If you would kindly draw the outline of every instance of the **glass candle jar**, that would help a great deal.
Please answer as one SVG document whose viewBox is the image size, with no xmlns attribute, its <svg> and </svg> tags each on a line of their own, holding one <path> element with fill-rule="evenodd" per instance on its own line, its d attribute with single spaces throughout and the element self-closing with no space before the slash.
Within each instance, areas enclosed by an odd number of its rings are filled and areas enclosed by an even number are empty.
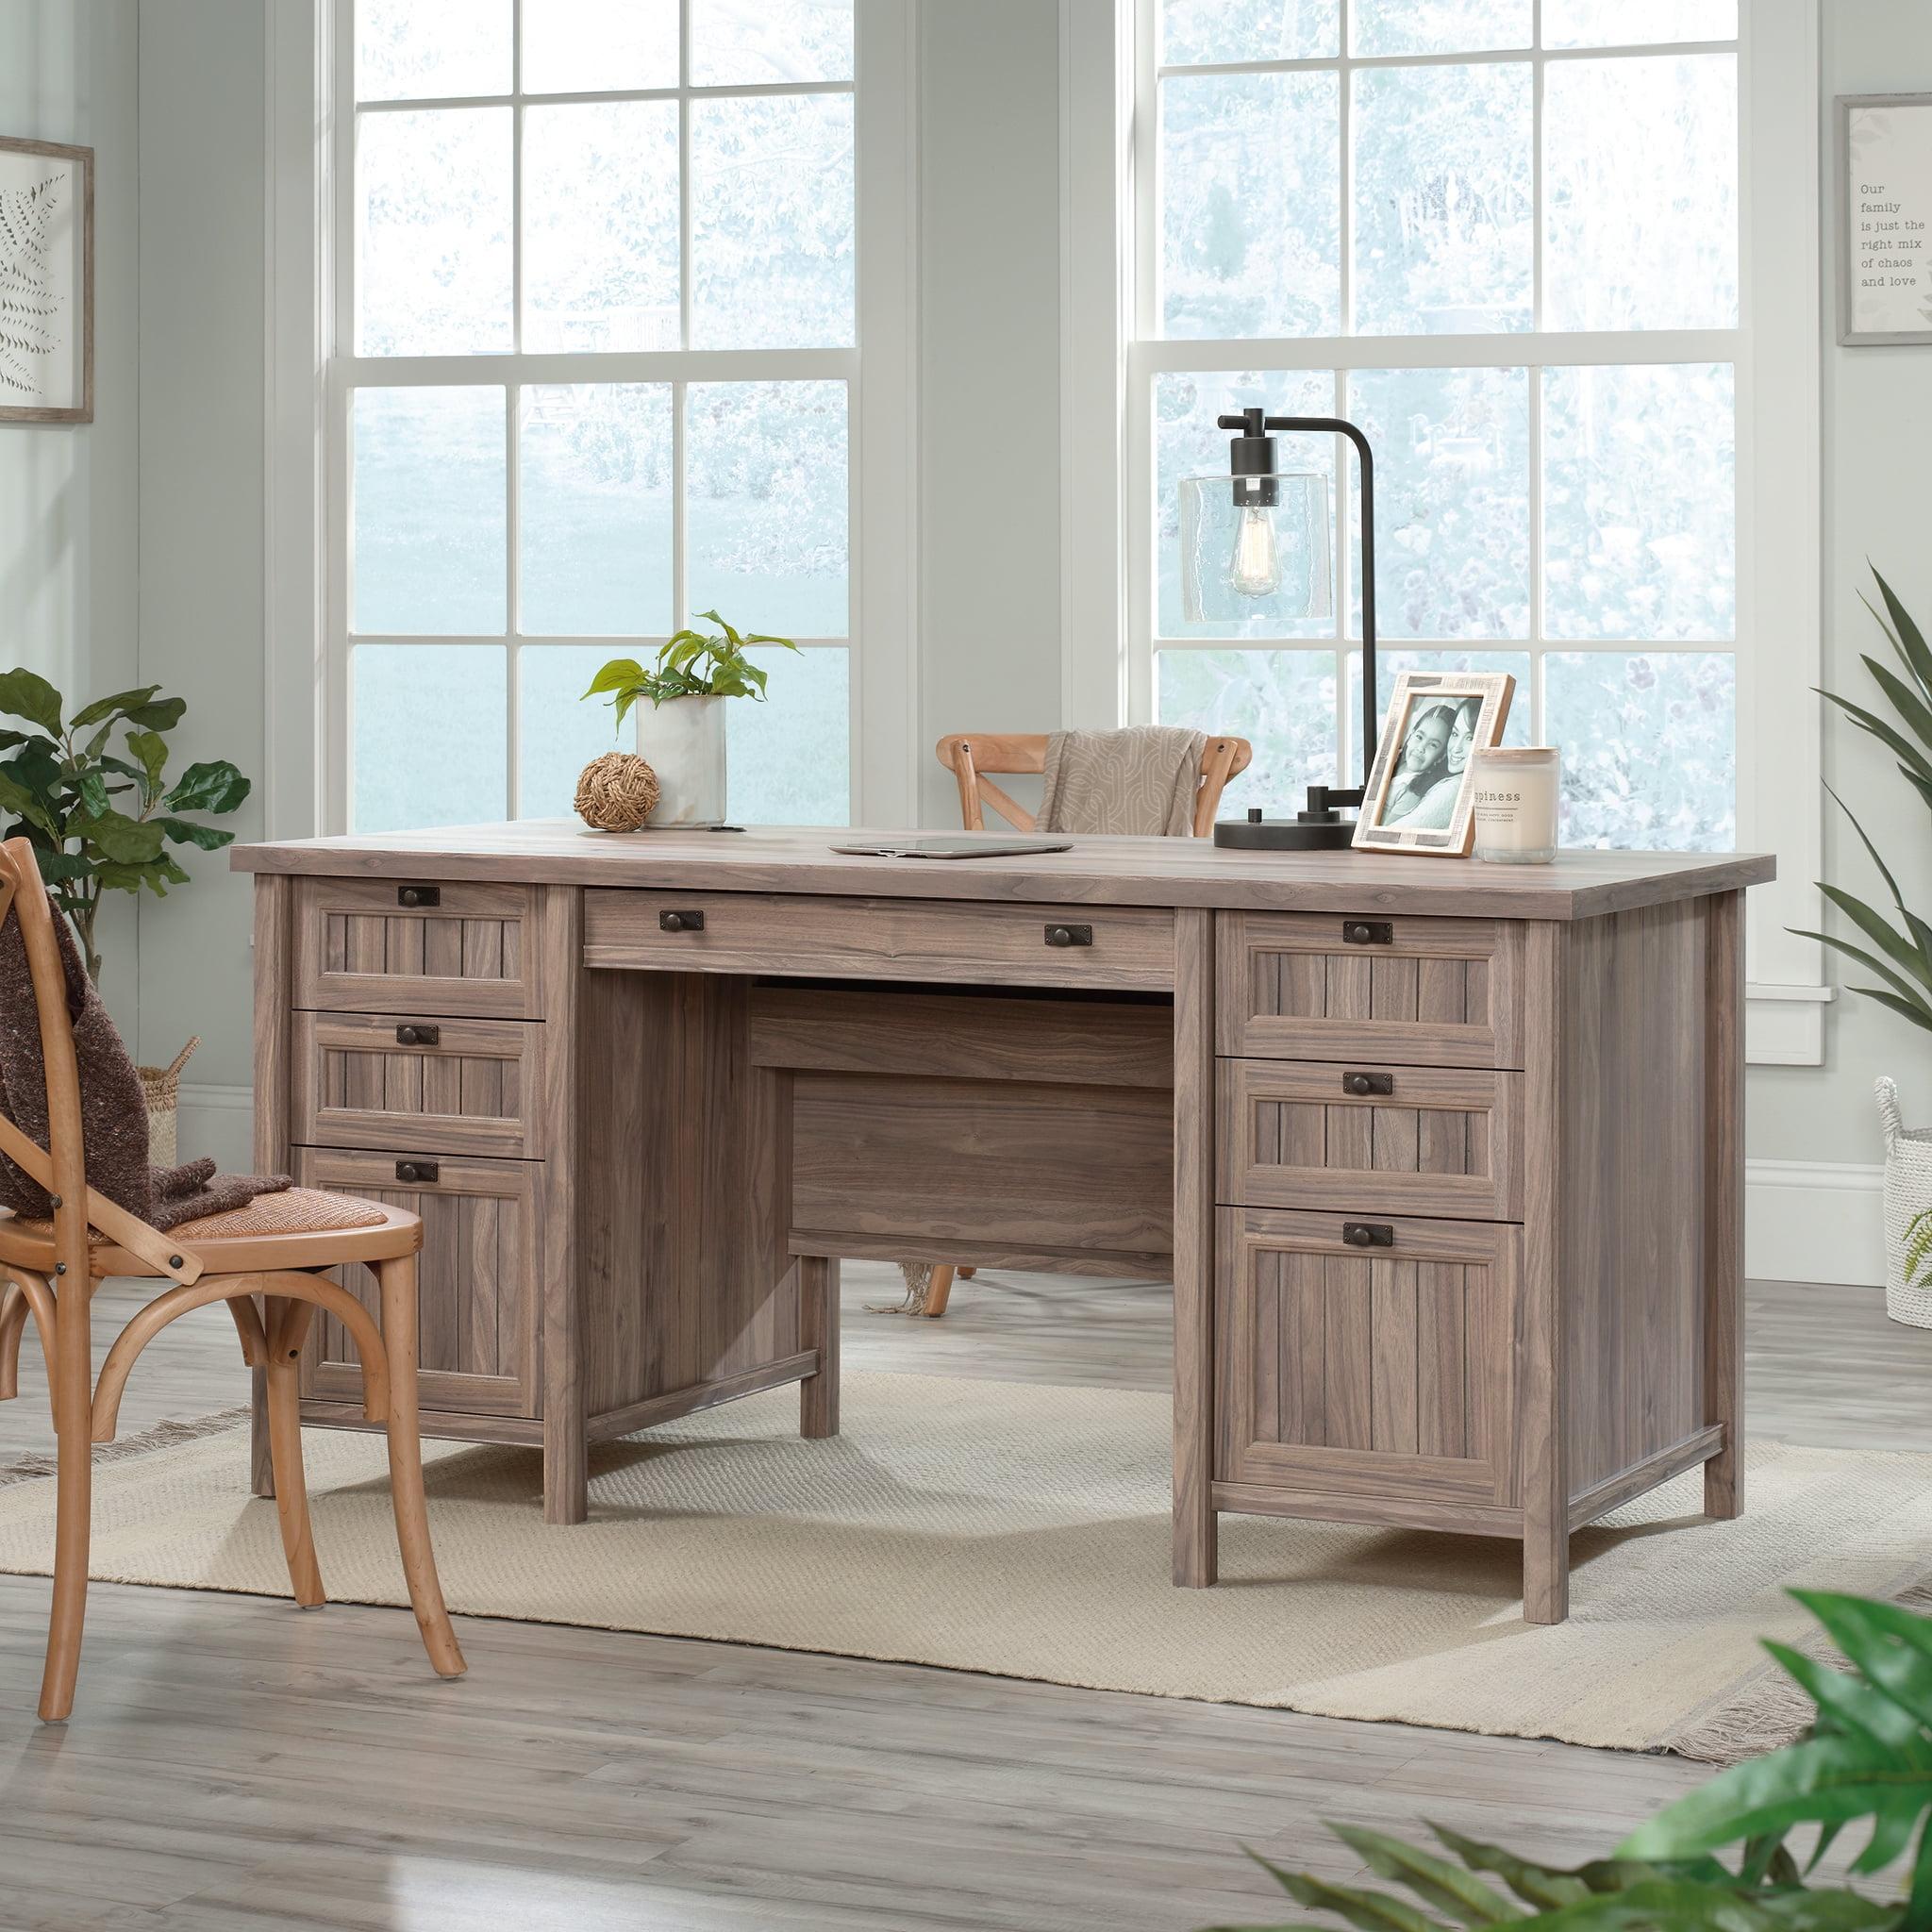
<svg viewBox="0 0 1932 1932">
<path fill-rule="evenodd" d="M 1507 863 L 1550 863 L 1557 850 L 1559 754 L 1554 747 L 1500 747 L 1474 753 L 1474 855 L 1479 860 Z"/>
</svg>

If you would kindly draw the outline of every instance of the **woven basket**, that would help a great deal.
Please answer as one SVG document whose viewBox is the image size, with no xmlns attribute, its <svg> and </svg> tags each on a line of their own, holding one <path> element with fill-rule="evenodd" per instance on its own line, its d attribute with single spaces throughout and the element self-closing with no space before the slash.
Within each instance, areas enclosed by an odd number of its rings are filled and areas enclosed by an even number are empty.
<svg viewBox="0 0 1932 1932">
<path fill-rule="evenodd" d="M 149 1119 L 149 1158 L 151 1166 L 172 1167 L 178 1163 L 177 1141 L 178 1097 L 182 1068 L 201 1043 L 199 1036 L 192 1037 L 172 1063 L 165 1068 L 141 1067 L 137 1069 L 142 1087 Z"/>
<path fill-rule="evenodd" d="M 1906 1251 L 1915 1218 L 1932 1208 L 1932 1129 L 1907 1129 L 1904 1124 L 1895 1084 L 1883 1076 L 1874 1085 L 1886 1145 L 1883 1189 L 1888 1314 L 1895 1321 L 1917 1327 L 1932 1329 L 1932 1262 L 1922 1266 L 1917 1284 L 1908 1286 L 1906 1279 Z"/>
</svg>

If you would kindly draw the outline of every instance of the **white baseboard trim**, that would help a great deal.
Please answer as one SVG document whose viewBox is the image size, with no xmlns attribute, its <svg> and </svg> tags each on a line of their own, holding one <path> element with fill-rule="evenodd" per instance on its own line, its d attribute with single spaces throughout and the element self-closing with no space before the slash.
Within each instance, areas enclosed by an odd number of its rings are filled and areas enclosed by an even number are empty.
<svg viewBox="0 0 1932 1932">
<path fill-rule="evenodd" d="M 1871 1165 L 1751 1159 L 1746 1166 L 1746 1270 L 1754 1278 L 1878 1286 L 1883 1284 L 1882 1168 Z M 252 1091 L 246 1087 L 184 1083 L 180 1092 L 179 1144 L 184 1158 L 208 1154 L 226 1171 L 246 1171 L 252 1162 Z"/>
<path fill-rule="evenodd" d="M 1754 1159 L 1746 1163 L 1746 1273 L 1754 1278 L 1872 1286 L 1884 1284 L 1881 1166 Z"/>
</svg>

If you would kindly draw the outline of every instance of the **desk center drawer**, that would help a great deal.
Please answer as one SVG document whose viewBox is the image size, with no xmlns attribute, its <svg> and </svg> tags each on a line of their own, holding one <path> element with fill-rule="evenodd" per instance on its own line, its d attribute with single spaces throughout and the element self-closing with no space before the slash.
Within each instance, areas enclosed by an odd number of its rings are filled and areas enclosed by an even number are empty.
<svg viewBox="0 0 1932 1932">
<path fill-rule="evenodd" d="M 390 1015 L 299 1012 L 293 1016 L 293 1138 L 298 1144 L 542 1158 L 540 1107 L 545 1031 L 542 1023 L 466 1019 L 411 1020 Z"/>
<path fill-rule="evenodd" d="M 585 960 L 591 967 L 956 983 L 1165 991 L 1174 978 L 1173 916 L 1169 911 L 1130 908 L 593 889 L 585 891 Z"/>
</svg>

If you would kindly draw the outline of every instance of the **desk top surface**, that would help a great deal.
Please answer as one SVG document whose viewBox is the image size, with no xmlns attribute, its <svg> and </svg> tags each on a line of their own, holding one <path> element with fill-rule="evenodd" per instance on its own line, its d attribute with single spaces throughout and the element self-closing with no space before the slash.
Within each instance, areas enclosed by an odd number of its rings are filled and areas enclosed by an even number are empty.
<svg viewBox="0 0 1932 1932">
<path fill-rule="evenodd" d="M 505 882 L 902 898 L 1418 914 L 1566 920 L 1735 890 L 1772 879 L 1776 863 L 1770 855 L 1566 851 L 1550 866 L 1524 866 L 1363 852 L 1259 854 L 1217 848 L 1209 841 L 1077 836 L 1066 854 L 958 860 L 872 858 L 836 854 L 830 846 L 877 835 L 839 828 L 753 827 L 742 832 L 648 831 L 620 836 L 589 831 L 574 820 L 561 819 L 234 846 L 230 858 L 235 870 L 317 876 Z"/>
</svg>

